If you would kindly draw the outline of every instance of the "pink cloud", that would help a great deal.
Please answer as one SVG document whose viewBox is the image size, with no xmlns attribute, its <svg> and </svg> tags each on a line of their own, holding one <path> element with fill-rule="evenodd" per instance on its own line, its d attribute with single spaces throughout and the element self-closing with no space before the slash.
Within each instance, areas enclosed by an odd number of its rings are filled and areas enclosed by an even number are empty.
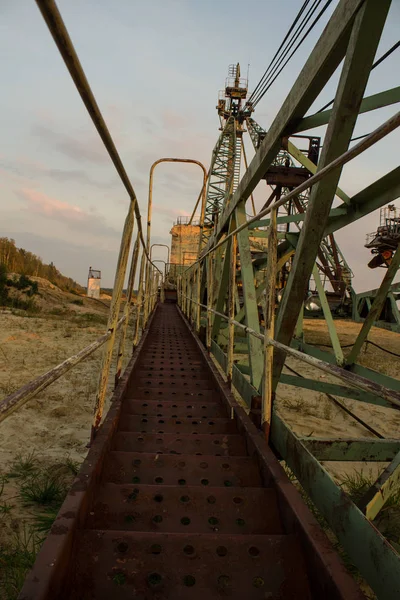
<svg viewBox="0 0 400 600">
<path fill-rule="evenodd" d="M 45 216 L 55 218 L 61 218 L 71 222 L 81 222 L 89 218 L 89 214 L 84 212 L 81 208 L 48 196 L 45 194 L 31 188 L 22 188 L 19 192 L 20 196 L 30 204 L 30 209 Z"/>
<path fill-rule="evenodd" d="M 58 200 L 32 188 L 22 187 L 15 191 L 28 205 L 30 211 L 59 222 L 76 231 L 80 230 L 86 233 L 91 233 L 97 236 L 104 236 L 119 237 L 121 233 L 107 223 L 103 216 L 93 211 L 86 211 L 79 207 L 64 201 Z"/>
</svg>

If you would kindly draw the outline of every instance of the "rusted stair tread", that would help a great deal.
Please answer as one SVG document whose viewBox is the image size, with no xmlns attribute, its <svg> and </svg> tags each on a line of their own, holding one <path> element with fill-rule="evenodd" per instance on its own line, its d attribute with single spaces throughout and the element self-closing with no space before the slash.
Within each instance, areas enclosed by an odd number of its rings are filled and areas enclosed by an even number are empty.
<svg viewBox="0 0 400 600">
<path fill-rule="evenodd" d="M 195 361 L 198 363 L 203 363 L 201 355 L 197 349 L 192 351 L 188 351 L 184 349 L 180 352 L 145 349 L 144 348 L 140 363 L 149 358 L 152 360 L 157 359 L 158 364 L 161 364 L 161 361 L 173 361 L 177 363 L 182 362 L 188 365 L 191 361 Z"/>
<path fill-rule="evenodd" d="M 105 529 L 159 532 L 196 533 L 210 533 L 217 532 L 235 535 L 266 534 L 281 534 L 282 530 L 275 489 L 269 488 L 248 488 L 218 487 L 210 486 L 208 480 L 204 475 L 197 486 L 188 486 L 184 478 L 178 478 L 173 486 L 162 485 L 122 484 L 104 483 L 98 487 L 95 501 L 88 515 L 84 527 L 90 529 Z"/>
<path fill-rule="evenodd" d="M 228 457 L 183 455 L 177 456 L 167 454 L 163 455 L 153 454 L 112 451 L 107 455 L 102 476 L 103 481 L 107 481 L 115 483 L 131 483 L 176 485 L 179 480 L 184 479 L 189 486 L 202 485 L 200 480 L 207 478 L 210 486 L 232 486 L 236 487 L 245 486 L 257 487 L 262 485 L 260 474 L 256 461 L 249 457 Z"/>
<path fill-rule="evenodd" d="M 198 374 L 209 375 L 209 373 L 205 365 L 201 366 L 198 365 L 194 366 L 188 365 L 184 367 L 180 365 L 173 365 L 171 364 L 163 366 L 157 366 L 157 365 L 144 362 L 139 363 L 140 368 L 147 372 L 156 373 L 160 372 L 166 374 L 171 373 L 177 374 L 176 373 L 182 372 L 182 369 L 188 372 L 193 372 Z"/>
<path fill-rule="evenodd" d="M 118 431 L 114 436 L 112 449 L 115 450 L 164 454 L 191 454 L 202 455 L 207 454 L 217 456 L 244 456 L 247 454 L 245 442 L 242 436 L 234 434 L 222 434 L 218 435 L 202 434 L 195 435 L 191 434 L 182 434 L 178 436 L 175 434 L 146 434 Z"/>
<path fill-rule="evenodd" d="M 195 381 L 196 383 L 204 381 L 210 384 L 210 378 L 203 370 L 199 369 L 187 368 L 182 367 L 178 370 L 172 367 L 168 370 L 161 369 L 155 370 L 142 368 L 139 376 L 135 379 L 139 381 L 142 379 L 153 379 L 157 381 L 161 379 L 168 381 L 174 381 L 191 382 Z"/>
<path fill-rule="evenodd" d="M 203 390 L 190 388 L 185 392 L 183 388 L 178 390 L 164 389 L 166 386 L 161 386 L 163 389 L 156 389 L 149 386 L 131 386 L 127 391 L 126 398 L 130 399 L 170 401 L 182 401 L 186 402 L 191 401 L 206 402 L 219 400 L 219 395 L 217 391 L 212 389 Z"/>
<path fill-rule="evenodd" d="M 174 433 L 179 436 L 181 433 L 194 434 L 195 432 L 203 434 L 232 434 L 237 433 L 237 428 L 234 420 L 225 418 L 218 418 L 204 419 L 200 417 L 193 417 L 189 418 L 185 417 L 177 418 L 131 416 L 126 414 L 122 414 L 119 423 L 119 431 L 125 431 L 147 433 Z"/>
<path fill-rule="evenodd" d="M 270 535 L 234 536 L 219 534 L 156 534 L 112 531 L 82 530 L 78 535 L 75 550 L 77 557 L 66 598 L 81 598 L 87 600 L 107 600 L 114 598 L 121 600 L 136 598 L 142 600 L 191 600 L 218 599 L 225 597 L 243 600 L 309 600 L 310 596 L 304 562 L 296 538 L 289 535 Z"/>
<path fill-rule="evenodd" d="M 124 413 L 140 415 L 144 417 L 150 417 L 159 415 L 166 418 L 174 417 L 175 418 L 190 418 L 189 416 L 206 418 L 225 417 L 227 413 L 226 409 L 219 402 L 195 403 L 182 403 L 176 404 L 175 401 L 166 401 L 160 402 L 156 401 L 128 400 L 124 400 L 122 409 Z"/>
<path fill-rule="evenodd" d="M 135 378 L 135 382 L 140 387 L 147 387 L 156 388 L 163 386 L 169 390 L 167 391 L 176 391 L 172 388 L 185 388 L 197 390 L 215 390 L 215 385 L 211 379 L 195 379 L 191 377 L 184 377 L 183 373 L 175 377 L 156 377 L 153 375 L 150 376 L 143 374 Z"/>
</svg>

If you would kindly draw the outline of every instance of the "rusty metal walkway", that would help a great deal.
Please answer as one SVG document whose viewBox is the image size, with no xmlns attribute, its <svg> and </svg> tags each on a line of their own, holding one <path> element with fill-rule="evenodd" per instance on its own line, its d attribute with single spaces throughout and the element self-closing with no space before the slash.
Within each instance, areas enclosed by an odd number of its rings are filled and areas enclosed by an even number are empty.
<svg viewBox="0 0 400 600">
<path fill-rule="evenodd" d="M 238 406 L 174 304 L 162 304 L 157 307 L 151 323 L 119 386 L 109 413 L 42 549 L 20 595 L 24 599 L 118 599 L 139 598 L 143 600 L 219 598 L 256 599 L 361 598 L 357 588 L 344 570 L 319 527 L 284 474 L 277 460 L 243 410 Z"/>
</svg>

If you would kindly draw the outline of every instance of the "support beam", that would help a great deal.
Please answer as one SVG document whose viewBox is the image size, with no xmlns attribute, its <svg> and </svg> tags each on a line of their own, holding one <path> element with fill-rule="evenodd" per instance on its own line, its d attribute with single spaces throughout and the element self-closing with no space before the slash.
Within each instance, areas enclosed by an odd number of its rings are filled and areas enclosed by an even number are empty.
<svg viewBox="0 0 400 600">
<path fill-rule="evenodd" d="M 312 454 L 318 461 L 356 461 L 387 462 L 392 461 L 400 451 L 400 440 L 386 439 L 363 438 L 337 439 L 329 439 L 304 437 L 299 440 Z"/>
<path fill-rule="evenodd" d="M 301 164 L 309 171 L 314 175 L 317 171 L 317 166 L 302 152 L 288 139 L 287 150 L 291 156 L 297 160 Z M 342 190 L 338 187 L 336 191 L 336 195 L 343 200 L 346 204 L 350 204 L 350 199 L 348 195 Z"/>
<path fill-rule="evenodd" d="M 274 398 L 275 394 L 273 390 L 272 380 L 273 370 L 273 346 L 267 344 L 267 340 L 274 337 L 275 304 L 276 288 L 277 237 L 277 210 L 271 211 L 271 224 L 269 229 L 268 248 L 268 257 L 266 279 L 267 285 L 265 298 L 264 319 L 265 323 L 264 332 L 264 362 L 263 379 L 262 400 L 261 423 L 267 442 L 269 439 Z"/>
<path fill-rule="evenodd" d="M 355 362 L 364 343 L 366 341 L 371 328 L 376 320 L 378 320 L 385 302 L 388 293 L 393 280 L 398 271 L 400 264 L 400 243 L 390 264 L 380 287 L 375 297 L 372 305 L 364 322 L 351 351 L 347 359 L 347 364 L 350 365 Z"/>
<path fill-rule="evenodd" d="M 392 494 L 397 491 L 400 481 L 400 450 L 392 461 L 381 474 L 375 483 L 361 499 L 357 504 L 369 520 L 374 520 L 380 511 L 389 499 Z"/>
<path fill-rule="evenodd" d="M 397 167 L 373 183 L 350 199 L 350 205 L 343 204 L 331 210 L 326 228 L 324 234 L 325 236 L 338 230 L 352 223 L 400 197 L 400 167 Z"/>
<path fill-rule="evenodd" d="M 331 312 L 326 296 L 317 265 L 314 265 L 313 270 L 313 275 L 318 295 L 320 301 L 324 316 L 327 325 L 330 338 L 336 359 L 337 365 L 343 365 L 345 361 L 344 356 Z"/>
<path fill-rule="evenodd" d="M 399 86 L 364 98 L 361 103 L 359 113 L 361 114 L 400 102 L 400 86 Z M 328 110 L 311 115 L 301 120 L 294 130 L 293 133 L 301 132 L 328 124 L 332 114 L 332 109 Z"/>
<path fill-rule="evenodd" d="M 336 95 L 331 119 L 328 127 L 318 168 L 319 171 L 336 158 L 347 150 L 357 118 L 359 109 L 390 4 L 390 0 L 377 3 L 372 0 L 367 0 L 358 12 L 353 27 Z M 276 339 L 286 345 L 290 344 L 311 273 L 323 235 L 342 169 L 339 168 L 313 186 L 293 263 L 278 314 L 276 325 Z M 276 353 L 274 373 L 275 382 L 277 383 L 285 358 L 282 353 Z"/>
<path fill-rule="evenodd" d="M 301 388 L 350 399 L 356 400 L 365 403 L 381 406 L 388 408 L 395 408 L 394 406 L 380 397 L 361 390 L 319 380 L 281 373 L 279 384 L 289 385 Z"/>
<path fill-rule="evenodd" d="M 230 258 L 232 241 L 231 237 L 227 243 L 225 250 L 225 255 L 223 261 L 222 271 L 220 279 L 217 282 L 218 285 L 216 294 L 213 293 L 216 297 L 215 311 L 222 313 L 227 295 L 229 280 Z M 221 317 L 215 314 L 212 329 L 212 338 L 214 339 L 218 334 L 221 324 Z"/>
<path fill-rule="evenodd" d="M 204 251 L 208 251 L 226 228 L 228 224 L 230 216 L 241 200 L 246 201 L 266 172 L 281 147 L 281 139 L 292 132 L 295 123 L 301 119 L 330 79 L 344 57 L 354 19 L 365 0 L 342 0 L 337 7 L 297 79 L 266 135 L 260 147 L 249 166 L 233 196 L 231 202 L 221 216 L 215 235 L 211 237 Z"/>
<path fill-rule="evenodd" d="M 271 442 L 293 472 L 312 501 L 333 530 L 343 548 L 352 558 L 353 563 L 370 585 L 379 599 L 386 600 L 400 598 L 400 582 L 398 574 L 400 569 L 400 557 L 391 545 L 333 480 L 324 468 L 278 415 L 274 413 L 271 432 Z"/>
<path fill-rule="evenodd" d="M 260 332 L 258 310 L 252 261 L 249 242 L 249 234 L 248 229 L 244 229 L 237 234 L 238 245 L 240 257 L 240 270 L 243 287 L 243 297 L 245 313 L 245 317 L 247 326 L 253 329 L 258 333 Z M 251 382 L 257 390 L 261 383 L 263 368 L 263 355 L 262 350 L 263 346 L 261 340 L 249 335 L 248 341 L 251 372 Z M 235 213 L 237 226 L 241 226 L 246 220 L 245 202 L 242 202 L 237 208 Z"/>
</svg>

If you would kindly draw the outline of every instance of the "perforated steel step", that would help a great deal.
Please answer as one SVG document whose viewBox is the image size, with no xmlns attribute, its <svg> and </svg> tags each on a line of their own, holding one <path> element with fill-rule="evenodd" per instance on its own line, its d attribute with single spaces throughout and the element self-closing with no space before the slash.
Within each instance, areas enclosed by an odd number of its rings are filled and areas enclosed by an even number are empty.
<svg viewBox="0 0 400 600">
<path fill-rule="evenodd" d="M 208 434 L 165 434 L 135 433 L 119 431 L 114 435 L 113 446 L 112 450 L 117 450 L 137 452 L 143 452 L 159 454 L 186 454 L 224 456 L 245 456 L 247 452 L 245 442 L 242 436 L 238 435 Z"/>
<path fill-rule="evenodd" d="M 207 479 L 210 486 L 233 487 L 243 486 L 256 487 L 261 486 L 261 478 L 256 461 L 248 457 L 228 457 L 184 455 L 177 456 L 165 454 L 118 452 L 108 452 L 103 473 L 103 481 L 117 483 L 134 483 L 164 485 L 176 485 L 180 480 L 184 480 L 188 486 L 201 485 L 202 479 Z"/>
<path fill-rule="evenodd" d="M 234 536 L 220 533 L 207 535 L 131 533 L 117 531 L 87 530 L 79 533 L 77 564 L 73 577 L 71 598 L 81 598 L 87 600 L 109 600 L 114 597 L 123 600 L 135 598 L 142 600 L 189 600 L 220 599 L 225 597 L 243 600 L 305 600 L 310 598 L 304 562 L 296 538 L 289 535 Z"/>
<path fill-rule="evenodd" d="M 138 415 L 145 417 L 157 416 L 167 418 L 183 418 L 200 417 L 204 419 L 218 417 L 227 417 L 227 410 L 219 403 L 215 402 L 206 402 L 186 403 L 181 402 L 178 404 L 174 401 L 166 401 L 160 402 L 154 401 L 128 400 L 124 401 L 123 413 Z"/>
<path fill-rule="evenodd" d="M 206 434 L 233 434 L 238 432 L 234 421 L 229 419 L 219 418 L 185 417 L 166 418 L 165 416 L 157 417 L 132 416 L 126 414 L 121 416 L 119 431 L 127 431 L 145 433 L 174 433 L 178 435 L 182 433 L 196 435 L 197 433 Z"/>
<path fill-rule="evenodd" d="M 185 478 L 181 477 L 177 478 L 173 485 L 116 484 L 107 483 L 98 488 L 95 501 L 85 523 L 85 527 L 97 529 L 121 529 L 137 531 L 189 533 L 206 533 L 219 532 L 237 535 L 254 534 L 274 534 L 283 533 L 278 511 L 275 490 L 263 488 L 233 488 L 227 478 L 225 487 L 210 486 L 210 480 L 204 475 L 195 486 L 188 486 Z"/>
</svg>

